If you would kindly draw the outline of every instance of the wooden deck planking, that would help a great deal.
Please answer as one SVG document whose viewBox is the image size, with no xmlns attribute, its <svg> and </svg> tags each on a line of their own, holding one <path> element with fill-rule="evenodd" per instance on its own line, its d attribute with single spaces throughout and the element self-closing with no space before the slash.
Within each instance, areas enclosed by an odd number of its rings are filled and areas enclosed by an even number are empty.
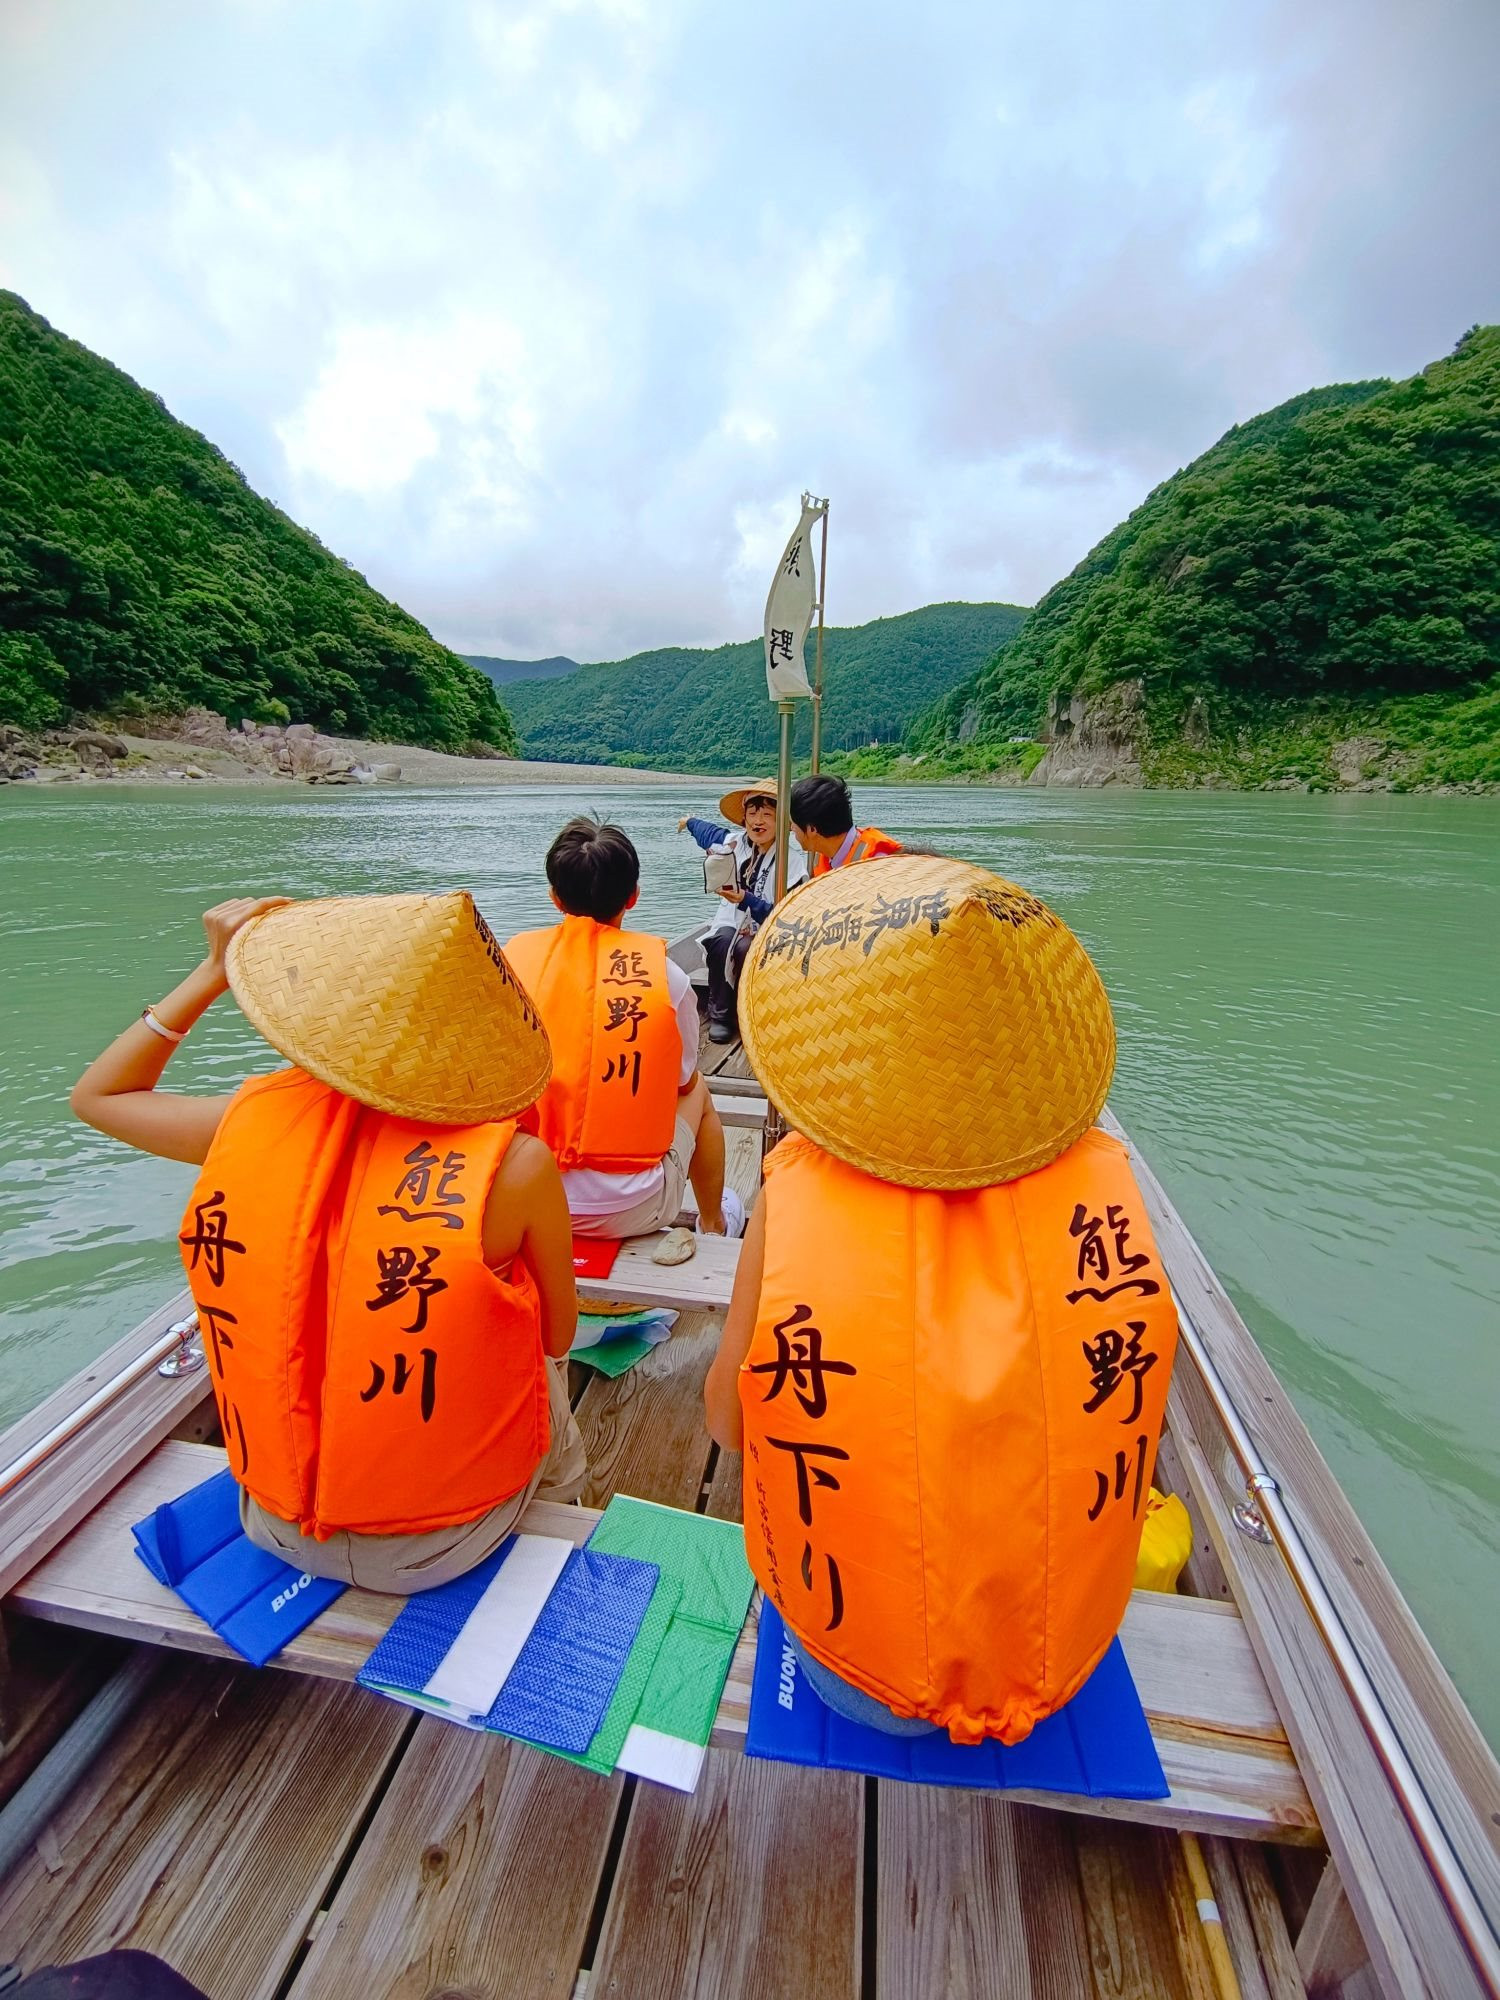
<svg viewBox="0 0 1500 2000">
<path fill-rule="evenodd" d="M 264 2000 L 276 1991 L 410 1721 L 401 1710 L 359 1690 L 189 1660 L 165 1661 L 160 1683 L 54 1816 L 47 1833 L 0 1887 L 0 1928 L 8 1954 L 29 1965 L 70 1960 L 117 1947 L 154 1951 L 217 2000 Z"/>
<path fill-rule="evenodd" d="M 496 1996 L 496 2000 L 567 2000 L 572 1992 L 623 1788 L 621 1777 L 607 1779 L 503 1738 L 479 1735 L 424 1717 L 290 1988 L 288 2000 L 428 2000 L 439 1994 Z"/>
<path fill-rule="evenodd" d="M 1168 1409 L 1174 1445 L 1267 1675 L 1384 1989 L 1393 1994 L 1437 1994 L 1445 2000 L 1475 2000 L 1486 1993 L 1374 1748 L 1279 1551 L 1236 1533 L 1229 1509 L 1243 1494 L 1243 1479 L 1192 1363 L 1182 1360 L 1175 1372 Z M 1132 1148 L 1132 1160 L 1172 1282 L 1273 1474 L 1442 1823 L 1492 1927 L 1500 1933 L 1500 1769 L 1281 1386 L 1150 1168 Z"/>
<path fill-rule="evenodd" d="M 3 1689 L 0 1693 L 0 1807 L 6 1803 L 125 1657 L 124 1648 L 116 1642 L 89 1634 L 70 1633 L 25 1618 L 7 1618 L 5 1628 Z"/>
<path fill-rule="evenodd" d="M 1197 1922 L 1196 1906 L 1177 1842 L 1169 1834 L 1115 1828 L 1094 1820 L 1079 1820 L 1075 1828 L 1084 1920 L 1088 1931 L 1097 1994 L 1105 2000 L 1220 2000 Z"/>
<path fill-rule="evenodd" d="M 616 1491 L 693 1511 L 697 1507 L 710 1450 L 703 1405 L 703 1380 L 717 1347 L 721 1318 L 714 1313 L 684 1313 L 669 1340 L 653 1350 L 640 1364 L 615 1380 L 597 1377 L 586 1389 L 575 1411 L 591 1468 L 583 1497 L 586 1506 L 602 1508 Z"/>
<path fill-rule="evenodd" d="M 696 1793 L 687 1795 L 645 1783 L 637 1786 L 588 1992 L 628 2000 L 744 2000 L 858 2000 L 862 1933 L 863 1781 L 849 1774 L 806 1771 L 711 1751 Z"/>
<path fill-rule="evenodd" d="M 1073 1828 L 1066 1818 L 1013 1804 L 998 1795 L 966 1793 L 880 1781 L 877 1786 L 876 1990 L 880 2000 L 992 2000 L 1095 2000 L 1089 1940 L 1081 1905 Z"/>
</svg>

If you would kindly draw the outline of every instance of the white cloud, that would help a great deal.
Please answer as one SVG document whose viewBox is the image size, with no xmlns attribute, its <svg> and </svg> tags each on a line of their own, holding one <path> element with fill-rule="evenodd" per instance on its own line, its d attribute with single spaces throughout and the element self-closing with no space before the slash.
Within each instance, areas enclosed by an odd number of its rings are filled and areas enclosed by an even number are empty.
<svg viewBox="0 0 1500 2000">
<path fill-rule="evenodd" d="M 118 15 L 82 0 L 17 1 L 0 19 L 0 274 L 58 324 L 123 365 L 216 440 L 256 483 L 450 641 L 469 649 L 607 657 L 657 642 L 714 642 L 750 632 L 803 485 L 833 495 L 830 616 L 848 623 L 942 596 L 1036 597 L 1155 483 L 1237 421 L 1316 381 L 1416 368 L 1500 306 L 1490 87 L 1500 19 L 1490 0 L 1437 0 L 1419 16 L 1392 0 L 1268 0 L 1230 11 L 1179 0 L 1064 0 L 1042 12 L 933 0 L 922 17 L 836 0 L 816 12 L 771 0 L 750 11 L 693 0 L 483 0 L 436 10 L 405 0 L 247 0 L 184 12 L 171 0 L 139 0 Z"/>
</svg>

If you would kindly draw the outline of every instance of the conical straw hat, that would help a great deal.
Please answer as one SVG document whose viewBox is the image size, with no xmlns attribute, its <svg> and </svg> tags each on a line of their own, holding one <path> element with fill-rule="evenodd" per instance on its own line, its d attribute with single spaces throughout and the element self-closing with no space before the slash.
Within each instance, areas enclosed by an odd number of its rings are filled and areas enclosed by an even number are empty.
<svg viewBox="0 0 1500 2000">
<path fill-rule="evenodd" d="M 774 779 L 754 783 L 735 788 L 721 797 L 718 807 L 727 819 L 737 826 L 744 826 L 746 801 L 753 797 L 767 797 L 774 801 L 778 799 L 778 785 Z"/>
<path fill-rule="evenodd" d="M 233 936 L 227 955 L 228 982 L 243 1011 L 268 1042 L 300 1068 L 364 1105 L 400 1116 L 443 1124 L 467 1124 L 509 1118 L 536 1100 L 551 1077 L 551 1047 L 539 1016 L 467 892 L 341 898 L 298 903 L 266 913 Z"/>
<path fill-rule="evenodd" d="M 966 862 L 902 855 L 839 869 L 815 878 L 779 905 L 756 936 L 740 980 L 741 1034 L 757 1077 L 791 1124 L 836 1157 L 883 1180 L 924 1189 L 965 1189 L 1016 1180 L 1058 1157 L 1092 1126 L 1107 1096 L 1117 1048 L 1109 1001 L 1088 954 L 1061 919 L 1029 892 Z"/>
</svg>

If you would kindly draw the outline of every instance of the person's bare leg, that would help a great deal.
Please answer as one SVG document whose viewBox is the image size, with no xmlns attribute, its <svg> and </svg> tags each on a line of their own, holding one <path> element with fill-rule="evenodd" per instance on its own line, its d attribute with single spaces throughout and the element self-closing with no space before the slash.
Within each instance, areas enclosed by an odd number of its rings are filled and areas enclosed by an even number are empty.
<svg viewBox="0 0 1500 2000">
<path fill-rule="evenodd" d="M 679 1100 L 679 1116 L 694 1129 L 695 1138 L 689 1173 L 704 1233 L 721 1234 L 726 1230 L 722 1210 L 725 1170 L 725 1143 L 722 1123 L 711 1099 L 706 1081 L 700 1073 L 691 1091 Z"/>
</svg>

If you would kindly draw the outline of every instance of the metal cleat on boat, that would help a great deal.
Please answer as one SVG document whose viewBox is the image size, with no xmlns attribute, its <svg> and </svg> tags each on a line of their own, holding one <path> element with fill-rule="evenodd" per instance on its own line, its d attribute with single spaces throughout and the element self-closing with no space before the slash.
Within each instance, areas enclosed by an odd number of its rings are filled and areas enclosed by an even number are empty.
<svg viewBox="0 0 1500 2000">
<path fill-rule="evenodd" d="M 196 1314 L 191 1314 L 166 1329 L 178 1339 L 178 1348 L 158 1364 L 157 1372 L 160 1377 L 173 1379 L 195 1373 L 205 1365 L 205 1357 Z"/>
</svg>

